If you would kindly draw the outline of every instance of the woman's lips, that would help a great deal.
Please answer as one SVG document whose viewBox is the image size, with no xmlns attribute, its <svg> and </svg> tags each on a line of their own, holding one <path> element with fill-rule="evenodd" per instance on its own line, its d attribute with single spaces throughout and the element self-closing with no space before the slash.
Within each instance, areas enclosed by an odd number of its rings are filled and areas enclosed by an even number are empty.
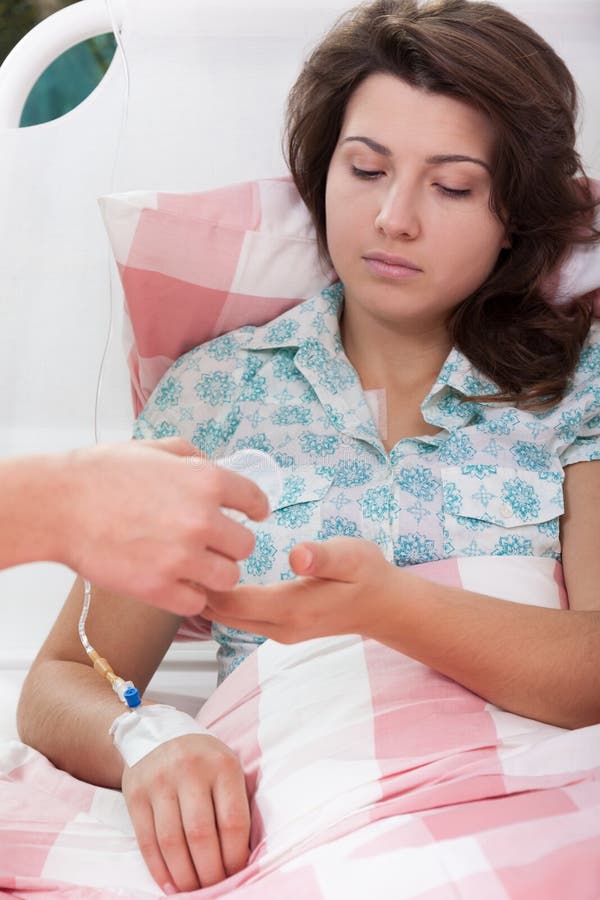
<svg viewBox="0 0 600 900">
<path fill-rule="evenodd" d="M 392 263 L 380 258 L 370 257 L 363 257 L 366 266 L 373 274 L 392 279 L 406 279 L 423 273 L 421 269 L 399 263 Z"/>
</svg>

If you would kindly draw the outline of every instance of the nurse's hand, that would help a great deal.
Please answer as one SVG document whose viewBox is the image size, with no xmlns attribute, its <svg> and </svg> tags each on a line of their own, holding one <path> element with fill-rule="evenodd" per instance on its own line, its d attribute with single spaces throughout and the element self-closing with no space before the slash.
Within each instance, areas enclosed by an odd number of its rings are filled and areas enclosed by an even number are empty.
<svg viewBox="0 0 600 900">
<path fill-rule="evenodd" d="M 56 490 L 54 539 L 58 546 L 52 559 L 62 562 L 96 585 L 114 593 L 155 605 L 184 616 L 201 612 L 206 602 L 206 590 L 230 590 L 239 580 L 238 561 L 251 555 L 255 544 L 253 532 L 222 511 L 223 506 L 242 511 L 252 520 L 263 520 L 269 513 L 268 499 L 251 480 L 208 462 L 184 439 L 167 439 L 159 441 L 133 441 L 121 444 L 102 445 L 65 454 L 66 463 L 60 479 L 62 490 Z"/>
<path fill-rule="evenodd" d="M 202 616 L 228 626 L 264 636 L 285 644 L 338 634 L 372 634 L 378 619 L 386 616 L 386 604 L 394 604 L 400 592 L 400 570 L 386 560 L 378 546 L 367 540 L 349 537 L 333 537 L 323 542 L 297 544 L 290 553 L 290 565 L 299 578 L 262 586 L 240 586 L 229 592 L 211 592 Z"/>
<path fill-rule="evenodd" d="M 165 893 L 192 891 L 215 884 L 245 867 L 249 856 L 250 813 L 243 772 L 237 757 L 228 747 L 216 738 L 206 735 L 186 735 L 162 744 L 132 767 L 125 767 L 122 782 L 122 788 L 143 857 L 153 878 Z"/>
</svg>

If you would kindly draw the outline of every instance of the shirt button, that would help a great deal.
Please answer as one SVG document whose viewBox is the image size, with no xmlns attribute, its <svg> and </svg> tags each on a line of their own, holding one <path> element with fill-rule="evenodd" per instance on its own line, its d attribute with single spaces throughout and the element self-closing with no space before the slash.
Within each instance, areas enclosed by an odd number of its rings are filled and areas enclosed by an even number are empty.
<svg viewBox="0 0 600 900">
<path fill-rule="evenodd" d="M 506 519 L 512 517 L 513 513 L 512 507 L 505 501 L 500 507 L 500 513 L 501 517 Z"/>
</svg>

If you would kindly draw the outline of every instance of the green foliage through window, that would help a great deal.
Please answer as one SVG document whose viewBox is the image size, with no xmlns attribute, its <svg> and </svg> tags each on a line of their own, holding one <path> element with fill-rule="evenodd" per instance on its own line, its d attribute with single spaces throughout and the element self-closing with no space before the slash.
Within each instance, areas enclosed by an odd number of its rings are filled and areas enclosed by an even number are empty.
<svg viewBox="0 0 600 900">
<path fill-rule="evenodd" d="M 116 46 L 114 36 L 110 33 L 83 42 L 65 52 L 52 63 L 41 76 L 31 92 L 22 113 L 21 126 L 36 125 L 59 117 L 76 107 L 91 93 L 101 80 L 111 62 Z M 15 44 L 32 28 L 47 15 L 59 9 L 70 5 L 78 0 L 0 0 L 0 64 Z"/>
</svg>

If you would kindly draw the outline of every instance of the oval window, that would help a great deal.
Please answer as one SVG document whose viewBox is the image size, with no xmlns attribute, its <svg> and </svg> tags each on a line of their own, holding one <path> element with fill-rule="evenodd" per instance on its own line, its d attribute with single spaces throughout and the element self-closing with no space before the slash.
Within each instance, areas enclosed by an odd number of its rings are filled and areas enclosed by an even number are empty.
<svg viewBox="0 0 600 900">
<path fill-rule="evenodd" d="M 20 127 L 24 127 L 41 124 L 60 117 L 76 107 L 89 96 L 103 78 L 114 56 L 116 45 L 112 32 L 79 43 L 62 54 L 44 71 L 30 92 L 21 116 Z"/>
</svg>

